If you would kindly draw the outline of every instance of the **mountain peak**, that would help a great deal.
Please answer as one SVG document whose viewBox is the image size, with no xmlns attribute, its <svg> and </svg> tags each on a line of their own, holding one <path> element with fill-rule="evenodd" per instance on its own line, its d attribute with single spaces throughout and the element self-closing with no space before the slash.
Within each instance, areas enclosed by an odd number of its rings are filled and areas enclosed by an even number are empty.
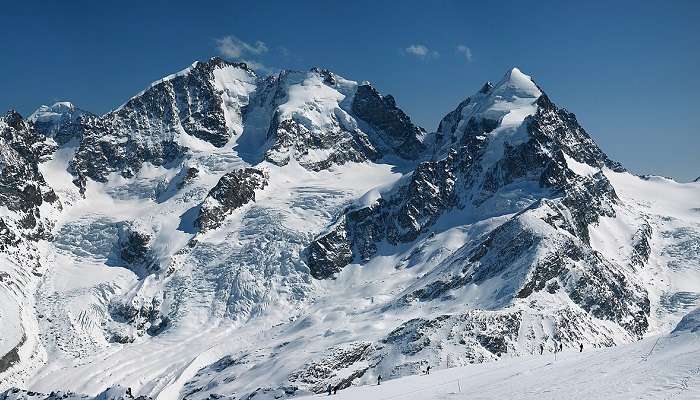
<svg viewBox="0 0 700 400">
<path fill-rule="evenodd" d="M 62 114 L 71 112 L 78 109 L 72 102 L 68 101 L 59 101 L 61 102 L 56 102 L 49 106 L 47 105 L 42 105 L 35 110 L 28 118 L 30 120 L 34 122 L 38 119 L 45 115 L 49 113 L 54 114 Z"/>
<path fill-rule="evenodd" d="M 212 69 L 222 68 L 229 67 L 236 67 L 244 70 L 251 73 L 255 73 L 245 62 L 235 62 L 229 61 L 217 56 L 215 56 L 204 62 L 195 61 L 192 65 L 192 67 L 196 67 L 197 65 L 201 65 L 209 67 Z"/>
<path fill-rule="evenodd" d="M 23 122 L 23 117 L 14 109 L 9 109 L 0 119 L 8 125 L 16 129 L 20 129 L 20 126 Z"/>
<path fill-rule="evenodd" d="M 75 122 L 80 118 L 84 116 L 94 116 L 94 114 L 81 109 L 68 101 L 59 101 L 50 106 L 43 105 L 36 109 L 27 119 L 35 125 L 38 131 L 47 136 L 53 136 L 65 126 Z"/>
<path fill-rule="evenodd" d="M 505 97 L 539 97 L 542 93 L 529 75 L 524 74 L 521 70 L 513 66 L 495 86 L 493 92 Z"/>
<path fill-rule="evenodd" d="M 56 110 L 72 110 L 76 108 L 74 104 L 72 102 L 68 101 L 59 101 L 61 102 L 56 102 L 49 108 Z"/>
<path fill-rule="evenodd" d="M 325 68 L 319 67 L 312 67 L 309 72 L 315 73 L 322 77 L 324 82 L 325 83 L 330 86 L 332 86 L 336 84 L 336 75 L 331 71 Z"/>
<path fill-rule="evenodd" d="M 478 93 L 487 94 L 493 89 L 493 84 L 489 81 L 487 81 L 481 88 Z"/>
</svg>

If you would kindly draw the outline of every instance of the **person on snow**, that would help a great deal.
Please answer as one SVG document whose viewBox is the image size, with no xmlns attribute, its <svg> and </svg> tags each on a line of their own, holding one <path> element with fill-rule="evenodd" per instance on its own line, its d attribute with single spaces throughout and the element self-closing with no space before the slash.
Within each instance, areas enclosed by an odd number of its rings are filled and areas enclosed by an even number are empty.
<svg viewBox="0 0 700 400">
<path fill-rule="evenodd" d="M 332 387 L 330 383 L 328 386 L 327 392 L 328 390 L 328 395 L 329 397 L 332 393 Z"/>
<path fill-rule="evenodd" d="M 380 385 L 381 383 L 382 378 L 381 375 L 378 375 L 377 381 L 377 385 Z"/>
<path fill-rule="evenodd" d="M 583 344 L 581 343 L 579 343 L 580 351 L 581 353 L 583 350 Z"/>
<path fill-rule="evenodd" d="M 541 344 L 539 345 L 540 355 L 542 355 L 543 354 L 544 346 L 545 345 Z"/>
<path fill-rule="evenodd" d="M 337 392 L 339 388 L 339 384 L 335 386 L 333 392 L 334 395 L 338 393 Z"/>
<path fill-rule="evenodd" d="M 430 368 L 431 368 L 429 364 L 426 369 L 426 374 L 429 375 L 430 373 Z"/>
<path fill-rule="evenodd" d="M 563 343 L 560 343 L 559 351 L 562 352 L 563 352 Z"/>
</svg>

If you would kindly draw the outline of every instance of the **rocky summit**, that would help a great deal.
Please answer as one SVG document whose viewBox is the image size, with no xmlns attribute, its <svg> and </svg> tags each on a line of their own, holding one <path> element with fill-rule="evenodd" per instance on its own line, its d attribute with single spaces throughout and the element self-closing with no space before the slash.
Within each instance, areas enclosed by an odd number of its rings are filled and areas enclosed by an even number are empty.
<svg viewBox="0 0 700 400">
<path fill-rule="evenodd" d="M 325 392 L 329 386 L 341 388 L 422 373 L 429 365 L 435 369 L 498 361 L 558 349 L 617 346 L 670 331 L 700 299 L 700 284 L 694 279 L 700 266 L 700 186 L 656 176 L 636 176 L 606 155 L 572 113 L 557 103 L 557 95 L 515 67 L 497 81 L 488 82 L 447 112 L 435 130 L 418 127 L 396 98 L 368 82 L 358 83 L 321 67 L 262 76 L 244 64 L 212 58 L 160 79 L 106 115 L 96 115 L 67 102 L 41 107 L 26 119 L 11 110 L 0 119 L 0 399 L 280 399 Z"/>
</svg>

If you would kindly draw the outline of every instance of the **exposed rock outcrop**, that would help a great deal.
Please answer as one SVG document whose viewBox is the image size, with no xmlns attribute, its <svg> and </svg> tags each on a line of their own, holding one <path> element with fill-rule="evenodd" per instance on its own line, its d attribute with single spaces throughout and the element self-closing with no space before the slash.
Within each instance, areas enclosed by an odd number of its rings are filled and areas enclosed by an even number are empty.
<svg viewBox="0 0 700 400">
<path fill-rule="evenodd" d="M 426 148 L 421 140 L 425 133 L 422 129 L 414 125 L 406 114 L 396 106 L 396 102 L 392 95 L 381 96 L 370 84 L 363 84 L 358 86 L 352 102 L 352 112 L 358 117 L 371 125 L 374 129 L 378 131 L 388 147 L 402 157 L 408 159 L 416 159 Z"/>
<path fill-rule="evenodd" d="M 255 191 L 263 189 L 267 185 L 268 179 L 266 175 L 263 171 L 253 168 L 245 168 L 232 171 L 226 174 L 222 177 L 214 188 L 212 188 L 201 206 L 195 225 L 203 232 L 218 228 L 226 217 L 240 207 L 252 201 L 255 201 Z"/>
<path fill-rule="evenodd" d="M 81 118 L 70 128 L 79 130 L 82 139 L 71 165 L 71 171 L 76 177 L 76 184 L 83 189 L 87 178 L 102 182 L 106 181 L 108 174 L 116 172 L 125 177 L 132 177 L 146 161 L 154 165 L 166 165 L 183 157 L 187 150 L 185 135 L 207 142 L 217 147 L 224 146 L 232 136 L 241 118 L 241 109 L 246 103 L 246 90 L 253 91 L 256 75 L 243 63 L 230 63 L 218 58 L 213 58 L 206 62 L 195 62 L 191 67 L 156 82 L 143 92 L 132 98 L 116 110 L 98 118 Z M 242 93 L 237 93 L 238 85 L 245 88 Z"/>
</svg>

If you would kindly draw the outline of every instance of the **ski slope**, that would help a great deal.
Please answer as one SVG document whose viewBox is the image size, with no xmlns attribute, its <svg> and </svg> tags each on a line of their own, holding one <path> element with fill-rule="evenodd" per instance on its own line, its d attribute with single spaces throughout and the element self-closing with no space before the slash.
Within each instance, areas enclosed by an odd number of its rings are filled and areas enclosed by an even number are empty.
<svg viewBox="0 0 700 400">
<path fill-rule="evenodd" d="M 432 371 L 430 375 L 418 375 L 387 381 L 379 385 L 352 387 L 339 391 L 333 398 L 339 400 L 387 400 L 391 399 L 414 400 L 463 399 L 534 399 L 700 399 L 700 308 L 686 317 L 672 334 L 649 338 L 632 344 L 602 349 L 586 349 L 581 353 L 574 351 L 565 351 L 556 355 L 549 353 L 494 362 Z M 308 400 L 328 395 L 324 394 L 299 398 Z"/>
</svg>

